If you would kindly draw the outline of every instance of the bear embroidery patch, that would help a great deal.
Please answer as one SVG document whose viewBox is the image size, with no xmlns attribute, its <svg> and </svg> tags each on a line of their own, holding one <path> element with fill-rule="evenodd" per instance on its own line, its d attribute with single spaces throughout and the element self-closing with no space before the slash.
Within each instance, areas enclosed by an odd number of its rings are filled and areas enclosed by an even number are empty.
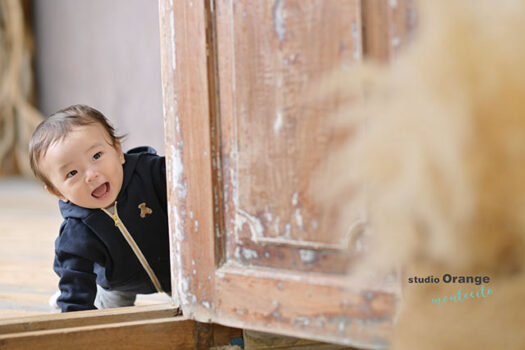
<svg viewBox="0 0 525 350">
<path fill-rule="evenodd" d="M 145 202 L 138 204 L 138 208 L 139 208 L 141 212 L 140 211 L 140 216 L 141 218 L 145 218 L 147 214 L 152 214 L 152 209 L 151 209 L 147 207 Z"/>
</svg>

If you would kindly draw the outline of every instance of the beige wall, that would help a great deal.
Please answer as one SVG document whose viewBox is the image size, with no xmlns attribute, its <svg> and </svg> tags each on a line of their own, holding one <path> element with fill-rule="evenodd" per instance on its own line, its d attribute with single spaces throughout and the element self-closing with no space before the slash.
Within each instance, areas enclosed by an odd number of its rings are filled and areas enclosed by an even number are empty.
<svg viewBox="0 0 525 350">
<path fill-rule="evenodd" d="M 33 4 L 34 8 L 34 29 L 36 49 L 36 70 L 38 105 L 43 114 L 48 115 L 63 107 L 78 103 L 88 104 L 100 110 L 114 123 L 120 133 L 127 133 L 128 137 L 124 143 L 124 149 L 145 144 L 153 146 L 160 154 L 164 154 L 159 39 L 158 5 L 156 0 L 91 0 L 87 1 L 67 0 L 35 0 Z"/>
</svg>

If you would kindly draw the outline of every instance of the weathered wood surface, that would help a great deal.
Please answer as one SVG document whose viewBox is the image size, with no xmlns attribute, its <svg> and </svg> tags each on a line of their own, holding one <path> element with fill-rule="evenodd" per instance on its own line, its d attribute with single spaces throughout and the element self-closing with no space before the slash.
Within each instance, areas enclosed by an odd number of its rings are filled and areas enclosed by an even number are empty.
<svg viewBox="0 0 525 350">
<path fill-rule="evenodd" d="M 0 318 L 24 316 L 49 313 L 51 309 L 48 303 L 49 298 L 57 290 L 58 278 L 52 269 L 54 253 L 54 244 L 62 219 L 58 209 L 57 201 L 44 190 L 43 186 L 34 181 L 18 178 L 3 178 L 0 183 Z"/>
<path fill-rule="evenodd" d="M 64 328 L 31 332 L 15 333 L 0 335 L 0 349 L 40 349 L 44 350 L 69 349 L 81 350 L 86 349 L 165 349 L 170 348 L 195 349 L 194 328 L 195 321 L 180 318 L 169 318 L 136 321 L 79 327 Z"/>
<path fill-rule="evenodd" d="M 280 336 L 272 334 L 245 330 L 243 333 L 244 345 L 244 350 L 255 350 L 278 349 L 310 350 L 321 350 L 346 349 L 351 350 L 356 348 L 350 348 L 346 346 L 324 343 L 311 340 Z"/>
<path fill-rule="evenodd" d="M 363 49 L 365 57 L 385 62 L 393 59 L 400 49 L 408 45 L 414 34 L 417 25 L 416 0 L 362 0 L 363 22 Z"/>
<path fill-rule="evenodd" d="M 16 318 L 4 319 L 0 319 L 0 334 L 56 329 L 60 328 L 75 327 L 123 322 L 129 322 L 139 320 L 172 317 L 176 316 L 180 313 L 178 308 L 171 304 L 154 304 L 156 305 L 138 306 L 80 312 L 73 312 L 61 314 L 48 314 Z"/>
<path fill-rule="evenodd" d="M 0 324 L 0 349 L 7 349 L 118 349 L 207 349 L 213 346 L 229 345 L 231 340 L 242 336 L 242 330 L 213 324 L 202 324 L 178 315 L 178 309 L 172 305 L 166 304 L 148 306 L 75 312 L 62 314 L 36 316 L 7 320 L 3 320 Z"/>
<path fill-rule="evenodd" d="M 210 115 L 208 85 L 208 49 L 206 39 L 206 31 L 207 21 L 204 1 L 160 1 L 161 48 L 165 129 L 169 211 L 172 259 L 172 290 L 179 293 L 180 303 L 186 316 L 193 316 L 187 306 L 198 304 L 203 307 L 197 319 L 204 322 L 212 318 L 204 311 L 213 309 L 215 260 L 214 219 L 214 197 L 212 185 L 212 169 Z"/>
<path fill-rule="evenodd" d="M 365 348 L 385 348 L 395 315 L 398 292 L 395 285 L 372 286 L 365 281 L 353 280 L 345 280 L 337 276 L 300 274 L 296 272 L 271 269 L 224 266 L 217 271 L 216 282 L 218 313 L 218 320 L 233 327 L 244 328 L 333 343 L 345 344 Z"/>
<path fill-rule="evenodd" d="M 313 182 L 320 165 L 337 141 L 337 130 L 325 120 L 342 103 L 338 96 L 327 96 L 320 105 L 311 102 L 312 90 L 321 89 L 320 80 L 330 72 L 347 69 L 363 58 L 361 1 L 355 0 L 312 0 L 240 1 L 217 0 L 188 2 L 166 1 L 160 5 L 164 104 L 165 115 L 174 282 L 185 316 L 201 321 L 211 321 L 237 327 L 371 348 L 385 347 L 395 314 L 398 290 L 396 281 L 368 281 L 353 279 L 346 270 L 358 256 L 351 248 L 350 230 L 340 231 L 333 224 L 333 212 L 316 203 Z M 365 208 L 357 206 L 349 215 L 357 227 L 362 223 Z"/>
<path fill-rule="evenodd" d="M 295 270 L 343 273 L 349 261 L 347 232 L 334 229 L 332 213 L 315 202 L 314 180 L 334 140 L 335 129 L 327 123 L 325 111 L 332 111 L 341 102 L 335 97 L 329 97 L 315 104 L 310 101 L 314 86 L 319 86 L 321 79 L 336 70 L 347 70 L 352 63 L 361 59 L 361 23 L 359 2 L 354 0 L 341 1 L 263 1 L 259 2 L 239 1 L 232 7 L 228 1 L 217 1 L 219 74 L 221 130 L 221 173 L 224 185 L 225 228 L 228 256 L 242 264 L 290 268 Z M 357 208 L 352 214 L 356 223 L 362 220 L 362 208 Z"/>
</svg>

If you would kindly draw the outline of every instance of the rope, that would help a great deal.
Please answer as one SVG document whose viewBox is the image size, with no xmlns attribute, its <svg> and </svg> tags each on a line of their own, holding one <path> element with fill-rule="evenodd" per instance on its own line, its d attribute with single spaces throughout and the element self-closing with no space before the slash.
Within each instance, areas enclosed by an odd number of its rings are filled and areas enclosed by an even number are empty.
<svg viewBox="0 0 525 350">
<path fill-rule="evenodd" d="M 19 174 L 30 176 L 31 172 L 28 163 L 28 144 L 33 131 L 39 123 L 43 120 L 43 116 L 29 103 L 33 90 L 33 79 L 31 66 L 32 48 L 31 34 L 26 25 L 24 18 L 24 10 L 22 0 L 0 0 L 0 7 L 0 175 Z"/>
</svg>

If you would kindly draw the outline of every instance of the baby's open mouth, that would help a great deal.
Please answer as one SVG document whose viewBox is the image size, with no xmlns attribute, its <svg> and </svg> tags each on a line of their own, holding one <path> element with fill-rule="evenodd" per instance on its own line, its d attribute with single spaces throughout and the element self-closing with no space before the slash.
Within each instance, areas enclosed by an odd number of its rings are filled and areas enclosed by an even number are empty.
<svg viewBox="0 0 525 350">
<path fill-rule="evenodd" d="M 110 186 L 109 182 L 105 182 L 107 183 L 104 183 L 95 189 L 91 194 L 94 197 L 98 199 L 99 199 L 103 197 L 109 192 Z"/>
</svg>

